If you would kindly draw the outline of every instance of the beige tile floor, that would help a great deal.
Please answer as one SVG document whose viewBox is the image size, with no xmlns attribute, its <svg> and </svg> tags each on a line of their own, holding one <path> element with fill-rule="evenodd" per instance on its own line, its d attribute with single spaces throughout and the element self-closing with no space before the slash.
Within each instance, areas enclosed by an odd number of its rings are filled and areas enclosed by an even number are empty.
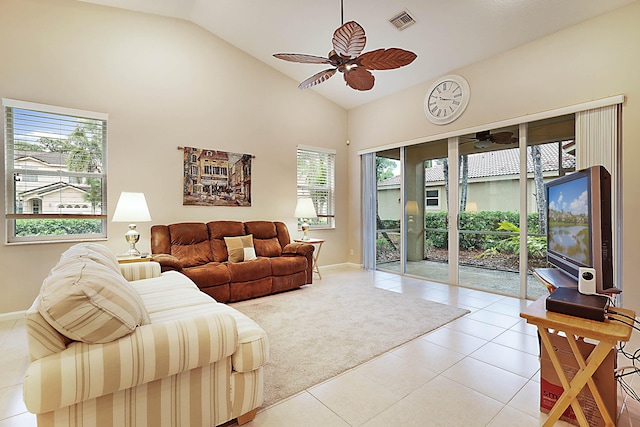
<svg viewBox="0 0 640 427">
<path fill-rule="evenodd" d="M 519 318 L 519 312 L 529 301 L 380 272 L 372 272 L 351 268 L 323 270 L 323 280 L 315 282 L 314 286 L 329 286 L 352 281 L 468 309 L 471 313 L 428 334 L 418 338 L 338 376 L 260 411 L 248 427 L 313 427 L 464 426 L 521 427 L 541 425 L 547 417 L 539 412 L 539 366 L 536 330 Z M 20 320 L 0 321 L 0 427 L 35 427 L 35 417 L 27 412 L 22 401 L 22 379 L 28 363 L 24 322 Z M 640 404 L 619 391 L 618 427 L 640 426 Z M 640 378 L 633 376 L 636 387 L 640 391 Z M 569 426 L 562 421 L 557 426 Z"/>
</svg>

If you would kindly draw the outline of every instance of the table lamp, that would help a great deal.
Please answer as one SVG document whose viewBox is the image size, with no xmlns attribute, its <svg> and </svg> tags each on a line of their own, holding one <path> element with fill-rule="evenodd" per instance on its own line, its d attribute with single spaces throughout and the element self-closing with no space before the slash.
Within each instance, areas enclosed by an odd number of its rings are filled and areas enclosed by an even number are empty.
<svg viewBox="0 0 640 427">
<path fill-rule="evenodd" d="M 143 193 L 122 192 L 118 201 L 112 220 L 112 222 L 129 222 L 129 229 L 125 235 L 125 239 L 129 244 L 130 248 L 125 254 L 129 256 L 137 256 L 141 253 L 136 249 L 135 245 L 139 241 L 140 235 L 136 228 L 135 222 L 146 222 L 151 221 L 151 217 L 148 208 L 145 197 Z"/>
<path fill-rule="evenodd" d="M 302 240 L 309 240 L 308 234 L 309 225 L 306 220 L 312 218 L 316 218 L 317 216 L 313 202 L 312 198 L 299 198 L 297 201 L 297 205 L 294 214 L 296 218 L 302 219 L 301 228 L 304 234 Z"/>
</svg>

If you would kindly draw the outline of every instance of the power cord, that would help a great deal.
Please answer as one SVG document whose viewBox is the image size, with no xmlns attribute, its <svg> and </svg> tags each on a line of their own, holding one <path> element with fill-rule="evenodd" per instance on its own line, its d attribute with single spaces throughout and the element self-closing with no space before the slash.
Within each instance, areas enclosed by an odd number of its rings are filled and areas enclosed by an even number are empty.
<svg viewBox="0 0 640 427">
<path fill-rule="evenodd" d="M 627 342 L 621 342 L 618 346 L 618 352 L 632 361 L 632 365 L 617 368 L 614 372 L 614 377 L 620 385 L 623 391 L 633 399 L 640 402 L 640 397 L 637 393 L 627 382 L 625 378 L 627 375 L 640 374 L 640 367 L 636 365 L 640 359 L 640 349 L 639 349 L 632 353 L 626 351 L 625 349 Z M 619 322 L 631 327 L 635 330 L 640 331 L 640 329 L 636 324 L 640 322 L 635 318 L 610 308 L 607 310 L 607 314 L 615 315 L 620 317 L 607 316 L 610 320 Z"/>
</svg>

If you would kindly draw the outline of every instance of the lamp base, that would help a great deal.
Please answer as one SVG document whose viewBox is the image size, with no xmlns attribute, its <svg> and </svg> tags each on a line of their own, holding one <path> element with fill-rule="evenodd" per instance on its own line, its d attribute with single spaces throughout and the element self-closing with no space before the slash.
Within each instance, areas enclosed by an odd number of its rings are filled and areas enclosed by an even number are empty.
<svg viewBox="0 0 640 427">
<path fill-rule="evenodd" d="M 303 235 L 302 240 L 307 241 L 309 240 L 308 232 L 309 228 L 309 224 L 305 221 L 307 220 L 303 220 L 302 225 L 301 223 L 301 228 L 303 232 Z"/>
<path fill-rule="evenodd" d="M 137 232 L 135 224 L 129 224 L 129 230 L 125 235 L 125 240 L 129 243 L 130 249 L 126 253 L 127 256 L 139 256 L 140 253 L 135 246 L 139 240 L 140 236 L 139 232 Z"/>
</svg>

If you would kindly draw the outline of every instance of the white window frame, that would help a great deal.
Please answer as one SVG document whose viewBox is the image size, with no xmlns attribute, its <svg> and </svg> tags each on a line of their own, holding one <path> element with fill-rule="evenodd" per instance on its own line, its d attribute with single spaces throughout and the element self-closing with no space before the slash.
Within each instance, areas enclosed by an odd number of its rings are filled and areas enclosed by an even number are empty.
<svg viewBox="0 0 640 427">
<path fill-rule="evenodd" d="M 310 229 L 335 229 L 335 171 L 336 151 L 331 149 L 299 145 L 297 147 L 297 198 L 311 197 L 313 201 L 318 217 L 309 221 Z M 311 174 L 307 172 L 311 166 L 315 170 Z M 316 175 L 320 179 L 314 179 L 312 175 Z M 306 168 L 302 166 L 306 163 Z M 297 226 L 300 227 L 300 221 Z"/>
<path fill-rule="evenodd" d="M 60 242 L 64 241 L 73 242 L 91 240 L 103 240 L 107 238 L 107 124 L 108 114 L 4 98 L 2 98 L 4 117 L 4 130 L 3 149 L 5 157 L 5 219 L 7 244 L 40 243 Z M 70 127 L 64 125 L 72 124 L 74 120 L 90 120 L 101 129 L 101 156 L 99 170 L 82 172 L 70 171 L 64 167 L 46 170 L 22 166 L 15 163 L 17 150 L 16 145 L 21 142 L 38 143 L 38 132 L 55 133 L 50 127 L 54 123 L 59 126 L 58 135 L 64 135 Z M 53 209 L 45 209 L 41 199 L 38 199 L 42 210 L 37 213 L 24 212 L 19 205 L 17 194 L 20 190 L 15 184 L 20 175 L 34 175 L 45 180 L 41 183 L 45 186 L 47 178 L 55 178 L 61 183 L 66 182 L 70 184 L 74 178 L 80 182 L 84 179 L 98 179 L 101 184 L 101 197 L 97 210 L 91 209 L 91 212 L 79 212 L 71 210 Z M 95 233 L 51 235 L 16 236 L 16 220 L 34 220 L 84 219 L 100 221 L 99 231 Z M 66 205 L 78 205 L 78 201 L 66 202 L 60 201 L 54 206 Z M 46 122 L 40 120 L 39 113 L 51 115 Z M 29 112 L 33 113 L 31 118 L 20 121 L 18 117 L 26 117 Z"/>
<path fill-rule="evenodd" d="M 427 187 L 425 190 L 425 209 L 428 210 L 439 210 L 441 209 L 440 198 L 440 188 L 434 187 Z M 436 200 L 437 204 L 435 205 L 429 205 L 428 202 L 430 200 Z M 432 191 L 436 192 L 436 196 L 430 196 L 429 197 L 428 192 Z"/>
</svg>

